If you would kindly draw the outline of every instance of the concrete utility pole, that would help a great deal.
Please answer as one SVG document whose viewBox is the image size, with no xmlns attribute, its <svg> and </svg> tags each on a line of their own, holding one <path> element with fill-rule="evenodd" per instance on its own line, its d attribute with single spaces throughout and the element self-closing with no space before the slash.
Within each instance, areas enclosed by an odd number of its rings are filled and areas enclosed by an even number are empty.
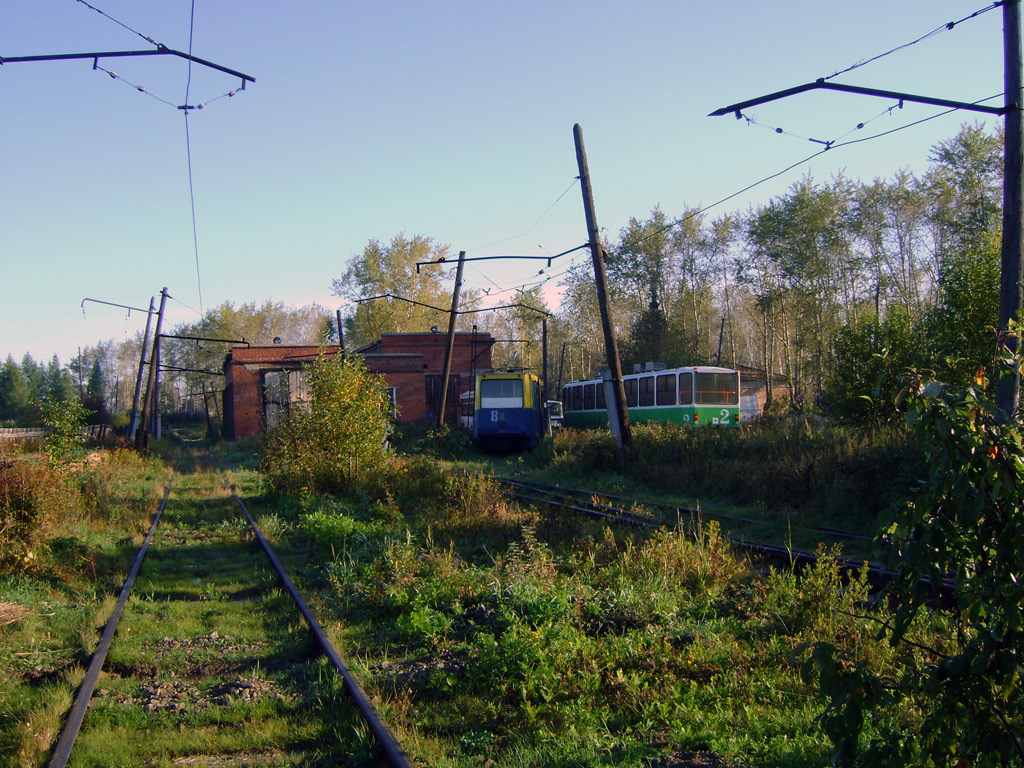
<svg viewBox="0 0 1024 768">
<path fill-rule="evenodd" d="M 150 365 L 147 388 L 141 417 L 135 440 L 136 450 L 145 453 L 148 449 L 149 420 L 153 403 L 159 355 L 159 342 L 161 335 L 162 322 L 167 295 L 167 289 L 165 286 L 161 292 L 161 298 L 150 358 Z"/>
<path fill-rule="evenodd" d="M 1022 79 L 1022 56 L 1020 0 L 1005 0 L 1003 6 L 1004 78 L 1004 107 L 1005 111 L 1002 246 L 1000 313 L 1000 342 L 1007 349 L 1015 353 L 1019 345 L 1019 334 L 1010 331 L 1009 322 L 1017 320 L 1021 308 L 1022 250 L 1022 201 L 1024 197 L 1024 174 L 1021 169 L 1024 158 L 1024 129 L 1022 125 L 1022 101 L 1024 94 Z M 1015 419 L 1019 410 L 1020 394 L 1020 374 L 1016 368 L 997 381 L 996 404 L 1003 417 L 1008 421 Z"/>
<path fill-rule="evenodd" d="M 465 251 L 460 251 L 457 267 L 447 335 L 447 344 L 445 353 L 441 389 L 438 398 L 438 404 L 436 422 L 436 426 L 439 430 L 444 423 L 447 400 L 447 393 L 453 353 L 455 332 L 465 257 Z"/>
<path fill-rule="evenodd" d="M 581 127 L 576 123 L 573 130 L 590 246 L 594 267 L 598 299 L 602 322 L 608 367 L 610 374 L 611 397 L 606 397 L 610 426 L 620 448 L 630 443 L 630 429 L 628 413 L 626 406 L 621 367 L 611 310 L 609 304 L 603 249 L 601 247 L 591 184 Z"/>
</svg>

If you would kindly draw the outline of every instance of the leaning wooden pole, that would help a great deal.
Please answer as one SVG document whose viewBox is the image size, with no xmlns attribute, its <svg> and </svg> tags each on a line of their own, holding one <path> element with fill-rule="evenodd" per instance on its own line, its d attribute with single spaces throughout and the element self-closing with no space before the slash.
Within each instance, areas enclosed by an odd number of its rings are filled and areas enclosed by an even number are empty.
<svg viewBox="0 0 1024 768">
<path fill-rule="evenodd" d="M 436 426 L 439 430 L 444 423 L 447 400 L 447 393 L 454 347 L 454 342 L 456 327 L 465 256 L 465 251 L 460 251 L 457 268 L 449 321 L 447 340 L 441 384 L 441 390 L 438 397 L 438 404 L 436 422 Z"/>
<path fill-rule="evenodd" d="M 150 365 L 147 388 L 138 429 L 136 433 L 135 445 L 136 450 L 145 453 L 148 449 L 149 420 L 156 387 L 156 379 L 159 355 L 159 342 L 168 288 L 164 287 L 161 292 L 161 298 L 150 358 Z"/>
<path fill-rule="evenodd" d="M 1011 321 L 1017 320 L 1021 307 L 1022 253 L 1022 207 L 1024 203 L 1024 127 L 1022 123 L 1022 102 L 1024 98 L 1024 79 L 1022 75 L 1022 53 L 1020 0 L 1006 0 L 1003 4 L 1004 84 L 1005 121 L 1000 313 L 1000 336 L 1003 347 L 1015 353 L 1019 345 L 1019 334 L 1010 328 Z M 1006 420 L 1014 420 L 1019 408 L 1020 374 L 1016 367 L 998 380 L 996 393 L 997 407 Z"/>
<path fill-rule="evenodd" d="M 141 397 L 143 375 L 145 370 L 146 356 L 146 348 L 148 344 L 152 317 L 155 311 L 154 306 L 154 298 L 151 297 L 141 350 L 131 411 L 129 430 L 129 437 L 134 441 L 138 426 L 140 401 Z"/>
<path fill-rule="evenodd" d="M 620 362 L 611 309 L 609 305 L 606 274 L 604 260 L 604 251 L 601 247 L 591 184 L 581 127 L 577 123 L 574 127 L 574 137 L 590 246 L 594 267 L 597 291 L 606 351 L 607 364 L 610 373 L 611 397 L 607 398 L 610 426 L 621 449 L 630 442 L 630 428 Z"/>
</svg>

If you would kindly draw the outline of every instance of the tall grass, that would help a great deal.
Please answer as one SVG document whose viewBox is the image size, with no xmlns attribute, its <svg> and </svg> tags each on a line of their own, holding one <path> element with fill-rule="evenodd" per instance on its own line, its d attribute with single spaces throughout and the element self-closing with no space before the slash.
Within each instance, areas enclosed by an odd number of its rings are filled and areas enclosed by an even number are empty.
<svg viewBox="0 0 1024 768">
<path fill-rule="evenodd" d="M 739 505 L 759 505 L 812 512 L 819 517 L 870 530 L 881 511 L 906 492 L 924 462 L 910 435 L 895 429 L 872 431 L 821 426 L 802 418 L 752 423 L 739 430 L 689 428 L 673 425 L 633 425 L 631 443 L 620 452 L 607 432 L 564 430 L 557 434 L 547 453 L 537 459 L 553 474 L 583 478 L 601 473 L 614 474 L 670 492 L 726 500 Z"/>
</svg>

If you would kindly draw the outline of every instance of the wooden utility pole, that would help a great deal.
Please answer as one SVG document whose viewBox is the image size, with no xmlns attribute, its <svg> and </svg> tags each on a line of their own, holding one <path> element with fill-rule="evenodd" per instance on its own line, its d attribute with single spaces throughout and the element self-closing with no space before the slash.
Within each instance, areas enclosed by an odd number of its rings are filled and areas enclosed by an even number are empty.
<svg viewBox="0 0 1024 768">
<path fill-rule="evenodd" d="M 1004 81 L 1004 104 L 1005 111 L 1003 201 L 1000 313 L 1000 338 L 1002 346 L 1015 353 L 1019 345 L 1019 337 L 1016 331 L 1010 331 L 1010 323 L 1017 320 L 1021 307 L 1022 251 L 1022 201 L 1024 197 L 1024 173 L 1021 166 L 1024 161 L 1024 127 L 1022 123 L 1022 100 L 1024 96 L 1024 84 L 1022 80 L 1022 56 L 1020 0 L 1006 0 L 1003 5 Z M 1008 421 L 1015 419 L 1019 409 L 1020 374 L 1015 365 L 1012 372 L 1006 372 L 997 381 L 996 404 L 1003 417 Z"/>
<path fill-rule="evenodd" d="M 545 316 L 542 320 L 542 398 L 543 400 L 542 407 L 546 407 L 546 402 L 549 396 L 548 377 L 548 332 L 547 319 Z"/>
<path fill-rule="evenodd" d="M 341 310 L 337 308 L 336 313 L 337 331 L 339 347 L 339 353 L 343 354 L 345 350 L 342 320 Z"/>
<path fill-rule="evenodd" d="M 152 318 L 155 311 L 154 306 L 154 298 L 151 297 L 147 318 L 146 326 L 140 352 L 140 360 L 137 373 L 136 382 L 131 411 L 131 415 L 129 429 L 129 437 L 134 440 L 139 422 L 139 410 L 142 387 L 142 382 L 146 359 L 146 349 L 149 338 L 149 334 Z"/>
<path fill-rule="evenodd" d="M 441 385 L 441 390 L 439 394 L 436 422 L 436 426 L 439 430 L 443 426 L 447 400 L 447 393 L 453 353 L 456 323 L 465 257 L 465 251 L 460 251 L 451 306 L 446 348 Z"/>
<path fill-rule="evenodd" d="M 594 266 L 598 300 L 600 308 L 608 368 L 610 373 L 611 397 L 606 398 L 610 425 L 620 448 L 630 443 L 630 429 L 619 356 L 611 311 L 608 300 L 608 293 L 603 251 L 600 241 L 592 190 L 581 127 L 577 123 L 573 128 L 590 247 Z"/>
<path fill-rule="evenodd" d="M 164 287 L 161 292 L 161 298 L 150 358 L 150 367 L 147 388 L 141 417 L 136 435 L 135 444 L 136 450 L 143 452 L 148 451 L 148 442 L 149 422 L 156 384 L 155 385 L 159 355 L 159 343 L 168 288 Z"/>
</svg>

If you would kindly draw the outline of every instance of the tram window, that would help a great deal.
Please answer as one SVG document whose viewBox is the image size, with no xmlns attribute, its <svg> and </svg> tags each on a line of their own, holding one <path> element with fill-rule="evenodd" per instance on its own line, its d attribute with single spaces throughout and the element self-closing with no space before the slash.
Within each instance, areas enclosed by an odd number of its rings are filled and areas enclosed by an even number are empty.
<svg viewBox="0 0 1024 768">
<path fill-rule="evenodd" d="M 521 379 L 483 379 L 481 383 L 481 397 L 492 398 L 522 398 L 523 394 L 523 385 Z"/>
<path fill-rule="evenodd" d="M 651 406 L 655 404 L 654 381 L 654 376 L 647 376 L 639 379 L 639 406 Z"/>
<path fill-rule="evenodd" d="M 638 382 L 636 378 L 624 379 L 624 385 L 627 408 L 637 407 L 638 403 Z"/>
<path fill-rule="evenodd" d="M 595 405 L 598 410 L 606 410 L 607 408 L 605 390 L 605 386 L 603 382 L 597 384 L 595 395 Z"/>
<path fill-rule="evenodd" d="M 657 405 L 676 405 L 676 374 L 668 374 L 656 376 L 656 401 Z"/>
<path fill-rule="evenodd" d="M 583 406 L 584 410 L 593 410 L 595 407 L 595 384 L 584 384 Z"/>
<path fill-rule="evenodd" d="M 679 404 L 684 405 L 689 405 L 693 403 L 693 375 L 691 372 L 679 373 Z"/>
<path fill-rule="evenodd" d="M 572 390 L 572 408 L 574 411 L 578 411 L 582 410 L 583 404 L 583 386 L 574 386 Z"/>
<path fill-rule="evenodd" d="M 696 379 L 696 402 L 700 404 L 729 405 L 734 405 L 738 403 L 738 377 L 736 373 L 720 373 L 698 372 Z"/>
</svg>

